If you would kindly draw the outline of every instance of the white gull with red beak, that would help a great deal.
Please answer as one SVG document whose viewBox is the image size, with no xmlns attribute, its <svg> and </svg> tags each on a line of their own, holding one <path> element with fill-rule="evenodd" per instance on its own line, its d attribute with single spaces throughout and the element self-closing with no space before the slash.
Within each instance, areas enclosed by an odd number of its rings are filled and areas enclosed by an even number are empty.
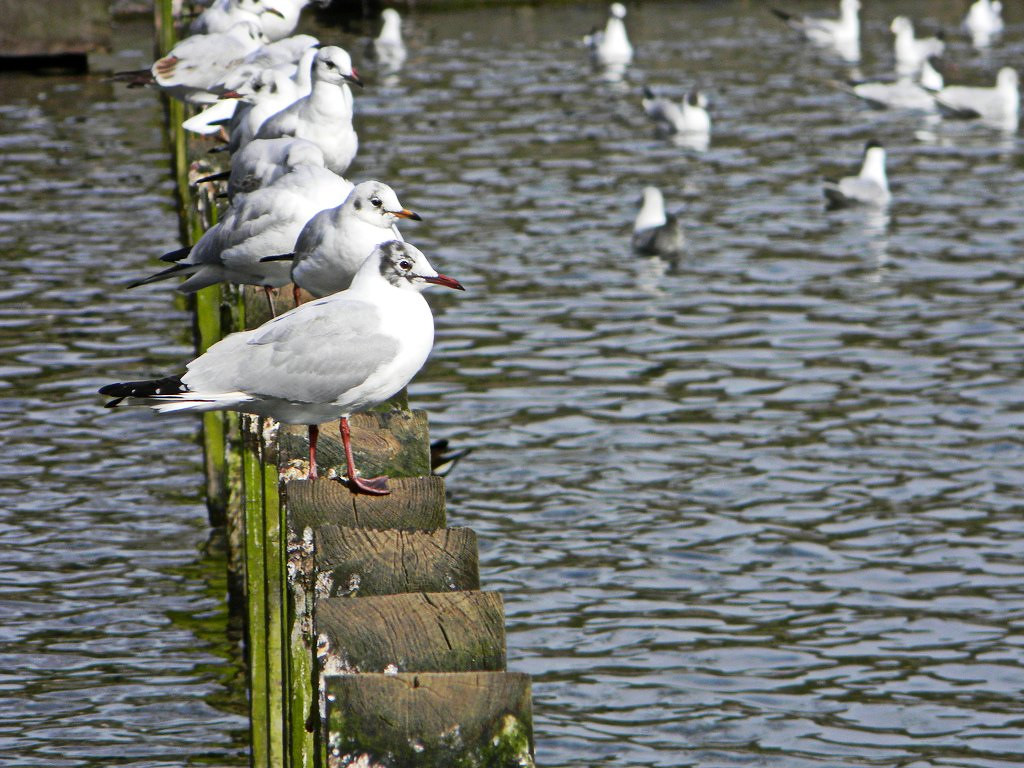
<svg viewBox="0 0 1024 768">
<path fill-rule="evenodd" d="M 312 90 L 310 94 L 298 100 L 266 120 L 259 129 L 255 138 L 268 139 L 289 136 L 309 140 L 321 148 L 328 168 L 338 174 L 344 173 L 354 158 L 358 148 L 358 138 L 352 124 L 353 110 L 353 99 L 349 84 L 362 85 L 348 53 L 340 47 L 330 46 L 319 49 L 314 59 L 312 73 Z"/>
<path fill-rule="evenodd" d="M 310 478 L 316 478 L 316 443 L 319 423 L 337 418 L 347 459 L 348 485 L 355 493 L 388 494 L 386 478 L 359 478 L 354 467 L 347 418 L 380 404 L 406 386 L 423 365 L 432 349 L 434 332 L 432 312 L 420 292 L 433 283 L 463 291 L 460 282 L 436 272 L 419 249 L 401 241 L 388 241 L 377 246 L 364 262 L 348 290 L 300 306 L 252 330 L 229 335 L 187 366 L 186 374 L 152 380 L 118 383 L 103 387 L 99 392 L 114 398 L 106 405 L 148 405 L 160 412 L 232 410 L 273 418 L 286 423 L 310 426 Z"/>
</svg>

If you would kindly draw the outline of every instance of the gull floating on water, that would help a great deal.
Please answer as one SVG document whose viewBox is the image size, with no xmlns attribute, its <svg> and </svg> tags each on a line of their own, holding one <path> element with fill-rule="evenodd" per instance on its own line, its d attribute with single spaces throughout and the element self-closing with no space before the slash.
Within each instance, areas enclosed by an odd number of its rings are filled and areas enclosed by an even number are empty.
<svg viewBox="0 0 1024 768">
<path fill-rule="evenodd" d="M 685 238 L 680 224 L 676 217 L 666 212 L 663 195 L 657 187 L 649 186 L 644 188 L 642 204 L 635 221 L 632 242 L 633 249 L 639 254 L 661 256 L 671 258 L 681 255 L 685 247 Z"/>
<path fill-rule="evenodd" d="M 348 290 L 302 305 L 250 331 L 231 334 L 187 365 L 187 373 L 153 380 L 109 384 L 99 391 L 113 398 L 107 405 L 147 405 L 160 412 L 233 410 L 309 427 L 309 478 L 317 478 L 316 449 L 319 423 L 338 418 L 347 465 L 348 485 L 352 491 L 380 495 L 388 493 L 386 478 L 359 478 L 352 457 L 348 417 L 382 403 L 404 387 L 421 368 L 433 346 L 433 316 L 420 291 L 433 284 L 464 290 L 457 280 L 437 273 L 418 249 L 404 242 L 392 241 L 378 245 L 363 264 Z"/>
<path fill-rule="evenodd" d="M 851 84 L 850 92 L 873 105 L 884 108 L 898 109 L 925 112 L 935 112 L 937 108 L 934 95 L 944 87 L 943 76 L 926 60 L 916 78 L 906 75 L 899 76 L 895 81 L 868 81 Z"/>
<path fill-rule="evenodd" d="M 379 243 L 402 238 L 396 226 L 399 219 L 421 220 L 420 215 L 403 207 L 392 187 L 379 181 L 369 180 L 356 185 L 341 205 L 318 213 L 307 222 L 297 239 L 293 253 L 265 257 L 264 261 L 291 261 L 291 279 L 297 288 L 302 288 L 316 297 L 322 297 L 348 288 L 366 257 Z"/>
<path fill-rule="evenodd" d="M 895 36 L 894 45 L 896 64 L 896 71 L 901 74 L 912 74 L 918 71 L 928 58 L 941 56 L 945 48 L 945 43 L 940 37 L 920 38 L 915 37 L 914 27 L 910 19 L 904 16 L 896 16 L 891 23 L 890 28 Z"/>
<path fill-rule="evenodd" d="M 633 48 L 628 38 L 624 22 L 627 10 L 620 2 L 613 2 L 609 10 L 609 17 L 603 30 L 597 30 L 584 37 L 584 43 L 590 51 L 593 62 L 603 70 L 607 79 L 618 80 L 623 76 L 633 57 Z"/>
<path fill-rule="evenodd" d="M 859 0 L 840 0 L 840 15 L 837 19 L 817 17 L 790 13 L 779 9 L 771 9 L 773 13 L 791 28 L 803 34 L 808 41 L 818 46 L 832 48 L 846 61 L 857 61 L 860 57 L 860 29 L 859 16 L 860 4 Z"/>
<path fill-rule="evenodd" d="M 891 200 L 886 171 L 886 151 L 879 142 L 872 140 L 866 144 L 862 168 L 857 176 L 845 177 L 839 180 L 825 180 L 824 192 L 829 209 L 863 205 L 879 207 L 887 205 Z"/>
<path fill-rule="evenodd" d="M 990 125 L 1006 130 L 1015 130 L 1018 124 L 1019 106 L 1019 75 L 1012 67 L 1004 67 L 998 72 L 995 87 L 946 86 L 933 96 L 941 109 L 951 116 L 963 118 L 977 118 Z"/>
<path fill-rule="evenodd" d="M 311 93 L 267 119 L 257 133 L 256 138 L 267 139 L 291 136 L 311 141 L 322 149 L 327 167 L 338 174 L 344 173 L 354 158 L 358 148 L 358 137 L 352 125 L 353 99 L 349 84 L 362 85 L 348 53 L 340 47 L 329 46 L 320 49 L 315 56 L 313 64 Z"/>
<path fill-rule="evenodd" d="M 668 135 L 687 134 L 694 137 L 701 136 L 709 138 L 711 127 L 710 117 L 707 108 L 707 98 L 700 90 L 691 90 L 682 101 L 677 103 L 667 98 L 657 96 L 650 88 L 645 86 L 642 104 L 646 114 L 655 121 L 659 131 Z"/>
<path fill-rule="evenodd" d="M 385 75 L 397 73 L 403 65 L 407 56 L 406 48 L 402 38 L 401 27 L 401 17 L 397 11 L 387 7 L 381 13 L 382 27 L 378 36 L 370 41 L 366 50 L 367 58 L 376 62 L 380 72 Z"/>
<path fill-rule="evenodd" d="M 970 7 L 962 25 L 972 38 L 972 44 L 979 48 L 987 47 L 995 37 L 1002 33 L 1004 29 L 1004 23 L 1002 17 L 1002 3 L 998 0 L 976 0 Z"/>
</svg>

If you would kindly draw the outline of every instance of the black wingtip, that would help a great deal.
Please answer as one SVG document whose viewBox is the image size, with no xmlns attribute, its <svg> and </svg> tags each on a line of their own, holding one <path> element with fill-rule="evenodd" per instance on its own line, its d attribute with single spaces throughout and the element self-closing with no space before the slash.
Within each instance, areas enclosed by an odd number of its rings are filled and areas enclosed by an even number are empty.
<svg viewBox="0 0 1024 768">
<path fill-rule="evenodd" d="M 789 21 L 793 18 L 793 14 L 776 8 L 771 8 L 770 11 L 778 18 L 785 22 Z"/>
<path fill-rule="evenodd" d="M 201 183 L 226 180 L 230 179 L 230 170 L 228 170 L 206 176 L 196 179 L 193 183 L 193 185 L 197 185 Z"/>
<path fill-rule="evenodd" d="M 260 263 L 274 262 L 279 261 L 289 261 L 295 258 L 296 254 L 294 252 L 290 253 L 266 256 L 259 259 Z"/>
<path fill-rule="evenodd" d="M 655 94 L 649 86 L 643 86 L 643 91 L 644 97 L 648 99 L 652 99 L 656 98 Z"/>
</svg>

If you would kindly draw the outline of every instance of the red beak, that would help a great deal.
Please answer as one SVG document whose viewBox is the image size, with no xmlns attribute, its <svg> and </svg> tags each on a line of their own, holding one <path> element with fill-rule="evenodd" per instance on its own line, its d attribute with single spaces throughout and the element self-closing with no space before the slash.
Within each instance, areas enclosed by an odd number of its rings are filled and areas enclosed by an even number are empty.
<svg viewBox="0 0 1024 768">
<path fill-rule="evenodd" d="M 439 275 L 423 277 L 426 282 L 443 286 L 462 291 L 465 290 L 462 284 L 455 279 L 442 274 L 437 274 Z"/>
</svg>

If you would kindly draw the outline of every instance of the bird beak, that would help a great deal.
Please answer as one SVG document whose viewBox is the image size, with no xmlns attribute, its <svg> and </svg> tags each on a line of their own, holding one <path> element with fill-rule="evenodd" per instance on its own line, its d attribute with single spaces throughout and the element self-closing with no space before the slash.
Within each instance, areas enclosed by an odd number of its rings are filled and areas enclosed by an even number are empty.
<svg viewBox="0 0 1024 768">
<path fill-rule="evenodd" d="M 419 221 L 423 218 L 417 213 L 404 208 L 397 211 L 387 211 L 397 217 Z"/>
<path fill-rule="evenodd" d="M 351 72 L 349 75 L 343 76 L 343 79 L 360 87 L 364 86 L 363 82 L 360 78 L 356 69 L 353 67 Z"/>
<path fill-rule="evenodd" d="M 465 290 L 461 283 L 456 280 L 455 279 L 442 274 L 438 274 L 434 276 L 424 276 L 423 279 L 426 282 L 443 286 L 462 291 Z"/>
<path fill-rule="evenodd" d="M 267 7 L 264 12 L 275 15 L 282 19 L 286 19 L 284 13 L 279 10 L 275 8 Z"/>
</svg>

